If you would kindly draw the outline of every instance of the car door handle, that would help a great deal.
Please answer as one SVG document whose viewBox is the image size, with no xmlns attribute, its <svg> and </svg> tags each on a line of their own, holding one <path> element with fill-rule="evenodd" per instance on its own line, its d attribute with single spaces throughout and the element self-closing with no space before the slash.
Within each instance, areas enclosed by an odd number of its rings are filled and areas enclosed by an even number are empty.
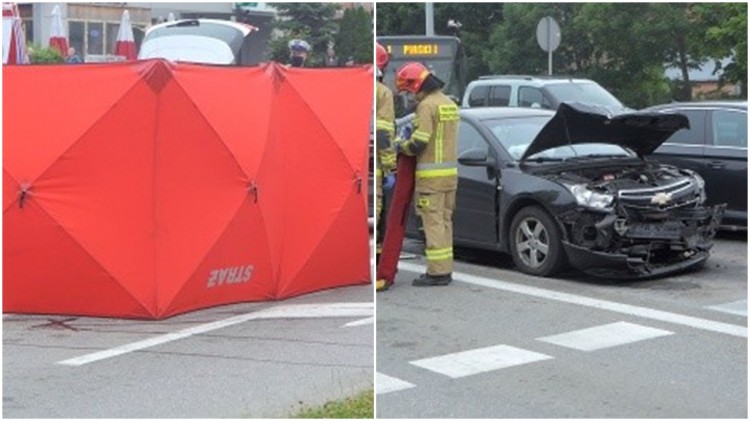
<svg viewBox="0 0 750 421">
<path fill-rule="evenodd" d="M 721 169 L 726 167 L 726 164 L 724 162 L 720 161 L 709 161 L 707 165 L 711 168 L 717 169 Z"/>
</svg>

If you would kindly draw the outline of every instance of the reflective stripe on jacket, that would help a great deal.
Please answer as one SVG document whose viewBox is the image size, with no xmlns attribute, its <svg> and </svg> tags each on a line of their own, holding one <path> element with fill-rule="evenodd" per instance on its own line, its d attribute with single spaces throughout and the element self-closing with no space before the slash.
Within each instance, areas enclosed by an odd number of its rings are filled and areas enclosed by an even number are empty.
<svg viewBox="0 0 750 421">
<path fill-rule="evenodd" d="M 457 184 L 457 149 L 459 114 L 457 105 L 439 90 L 428 94 L 417 106 L 414 124 L 414 131 L 410 139 L 404 142 L 402 146 L 404 153 L 417 156 L 416 187 L 417 191 L 442 191 L 455 189 Z"/>
<path fill-rule="evenodd" d="M 390 173 L 396 167 L 396 155 L 391 147 L 395 132 L 395 127 L 394 123 L 395 117 L 393 95 L 390 89 L 381 82 L 376 82 L 376 119 L 375 123 L 376 139 L 376 175 L 379 176 Z"/>
</svg>

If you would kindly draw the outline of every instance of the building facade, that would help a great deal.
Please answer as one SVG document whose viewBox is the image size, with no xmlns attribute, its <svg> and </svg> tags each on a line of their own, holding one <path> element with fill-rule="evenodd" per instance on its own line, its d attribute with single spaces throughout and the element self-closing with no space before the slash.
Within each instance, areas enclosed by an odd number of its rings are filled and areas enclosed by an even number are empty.
<svg viewBox="0 0 750 421">
<path fill-rule="evenodd" d="M 59 5 L 64 26 L 67 31 L 69 44 L 76 48 L 76 52 L 82 57 L 97 57 L 113 53 L 123 11 L 128 9 L 136 43 L 139 48 L 146 30 L 153 24 L 165 21 L 169 18 L 170 14 L 176 19 L 211 18 L 216 19 L 234 20 L 239 10 L 247 16 L 262 18 L 266 21 L 272 20 L 276 11 L 266 3 L 126 3 L 18 3 L 26 34 L 27 45 L 34 43 L 47 46 L 49 41 L 53 7 Z"/>
</svg>

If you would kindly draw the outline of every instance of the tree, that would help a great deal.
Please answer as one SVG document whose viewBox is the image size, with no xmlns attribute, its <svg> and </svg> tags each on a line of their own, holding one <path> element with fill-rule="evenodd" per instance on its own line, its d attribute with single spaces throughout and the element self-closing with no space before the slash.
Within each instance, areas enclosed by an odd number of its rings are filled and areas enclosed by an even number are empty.
<svg viewBox="0 0 750 421">
<path fill-rule="evenodd" d="M 459 37 L 467 55 L 468 69 L 468 79 L 472 80 L 490 73 L 490 68 L 482 57 L 485 50 L 492 47 L 486 44 L 494 25 L 503 20 L 504 3 L 435 3 L 435 33 L 442 35 L 455 35 Z M 459 21 L 462 27 L 457 32 L 447 25 L 449 20 Z"/>
<path fill-rule="evenodd" d="M 498 74 L 539 74 L 546 73 L 547 63 L 547 55 L 538 46 L 535 37 L 536 26 L 539 20 L 546 15 L 552 14 L 551 6 L 540 4 L 508 3 L 503 10 L 503 21 L 495 26 L 490 35 L 488 44 L 493 47 L 483 49 L 482 58 L 488 65 L 490 72 Z"/>
<path fill-rule="evenodd" d="M 289 40 L 297 38 L 306 40 L 310 45 L 312 50 L 308 57 L 307 65 L 311 66 L 322 65 L 324 53 L 327 49 L 328 43 L 333 41 L 339 27 L 333 19 L 340 5 L 336 3 L 273 3 L 278 13 L 275 27 L 285 34 L 270 41 L 270 59 L 281 62 L 287 62 L 289 58 L 288 44 Z"/>
<path fill-rule="evenodd" d="M 747 30 L 748 26 L 747 17 L 747 3 L 714 3 L 712 4 L 701 4 L 701 12 L 705 15 L 711 15 L 710 25 L 705 32 L 708 45 L 707 49 L 713 58 L 717 60 L 717 70 L 721 69 L 721 64 L 718 60 L 727 57 L 731 57 L 731 61 L 723 69 L 721 81 L 740 84 L 742 88 L 742 96 L 747 98 L 747 79 L 748 67 L 747 52 L 748 46 L 747 41 L 748 37 Z"/>
<path fill-rule="evenodd" d="M 345 10 L 344 14 L 339 24 L 339 30 L 336 36 L 335 50 L 340 59 L 343 60 L 350 56 L 354 58 L 355 62 L 359 64 L 366 63 L 372 63 L 373 51 L 373 42 L 372 17 L 368 11 L 360 7 L 356 7 Z"/>
<path fill-rule="evenodd" d="M 451 33 L 441 24 L 450 18 L 460 20 L 464 26 L 459 33 L 467 53 L 470 69 L 469 80 L 486 73 L 543 75 L 547 73 L 547 53 L 541 50 L 536 40 L 536 27 L 542 17 L 551 16 L 561 25 L 562 43 L 553 54 L 553 73 L 593 79 L 609 90 L 629 107 L 640 108 L 675 99 L 690 99 L 691 85 L 689 71 L 715 60 L 718 70 L 723 70 L 722 81 L 742 84 L 744 97 L 747 93 L 747 5 L 743 3 L 492 3 L 435 3 L 435 29 L 438 34 Z M 385 3 L 377 7 L 377 35 L 424 34 L 424 4 L 410 4 Z M 675 67 L 681 70 L 681 80 L 673 86 L 664 74 L 667 67 Z M 731 61 L 722 68 L 721 60 L 728 57 Z"/>
<path fill-rule="evenodd" d="M 376 31 L 377 35 L 407 35 L 424 34 L 425 30 L 424 21 L 424 4 L 414 3 L 379 3 L 377 6 L 377 26 Z"/>
<path fill-rule="evenodd" d="M 504 5 L 500 3 L 435 3 L 434 12 L 434 26 L 436 35 L 455 35 L 460 38 L 468 59 L 468 79 L 473 79 L 489 72 L 489 68 L 483 58 L 482 52 L 487 48 L 487 40 L 494 25 L 502 19 L 502 12 Z M 425 5 L 418 3 L 379 3 L 377 7 L 377 35 L 417 35 L 425 33 Z M 450 19 L 460 22 L 462 26 L 458 31 L 448 27 L 447 23 Z"/>
</svg>

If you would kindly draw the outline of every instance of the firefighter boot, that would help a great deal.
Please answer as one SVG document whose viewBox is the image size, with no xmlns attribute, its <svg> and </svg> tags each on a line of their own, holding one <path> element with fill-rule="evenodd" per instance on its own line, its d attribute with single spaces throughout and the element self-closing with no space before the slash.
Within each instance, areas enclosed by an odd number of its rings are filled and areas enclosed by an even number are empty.
<svg viewBox="0 0 750 421">
<path fill-rule="evenodd" d="M 420 287 L 423 286 L 446 286 L 452 282 L 452 278 L 451 274 L 441 275 L 435 275 L 424 274 L 419 277 L 413 280 L 412 285 Z"/>
<path fill-rule="evenodd" d="M 388 290 L 391 284 L 387 282 L 384 280 L 377 280 L 376 283 L 376 291 L 379 292 L 380 292 Z"/>
</svg>

